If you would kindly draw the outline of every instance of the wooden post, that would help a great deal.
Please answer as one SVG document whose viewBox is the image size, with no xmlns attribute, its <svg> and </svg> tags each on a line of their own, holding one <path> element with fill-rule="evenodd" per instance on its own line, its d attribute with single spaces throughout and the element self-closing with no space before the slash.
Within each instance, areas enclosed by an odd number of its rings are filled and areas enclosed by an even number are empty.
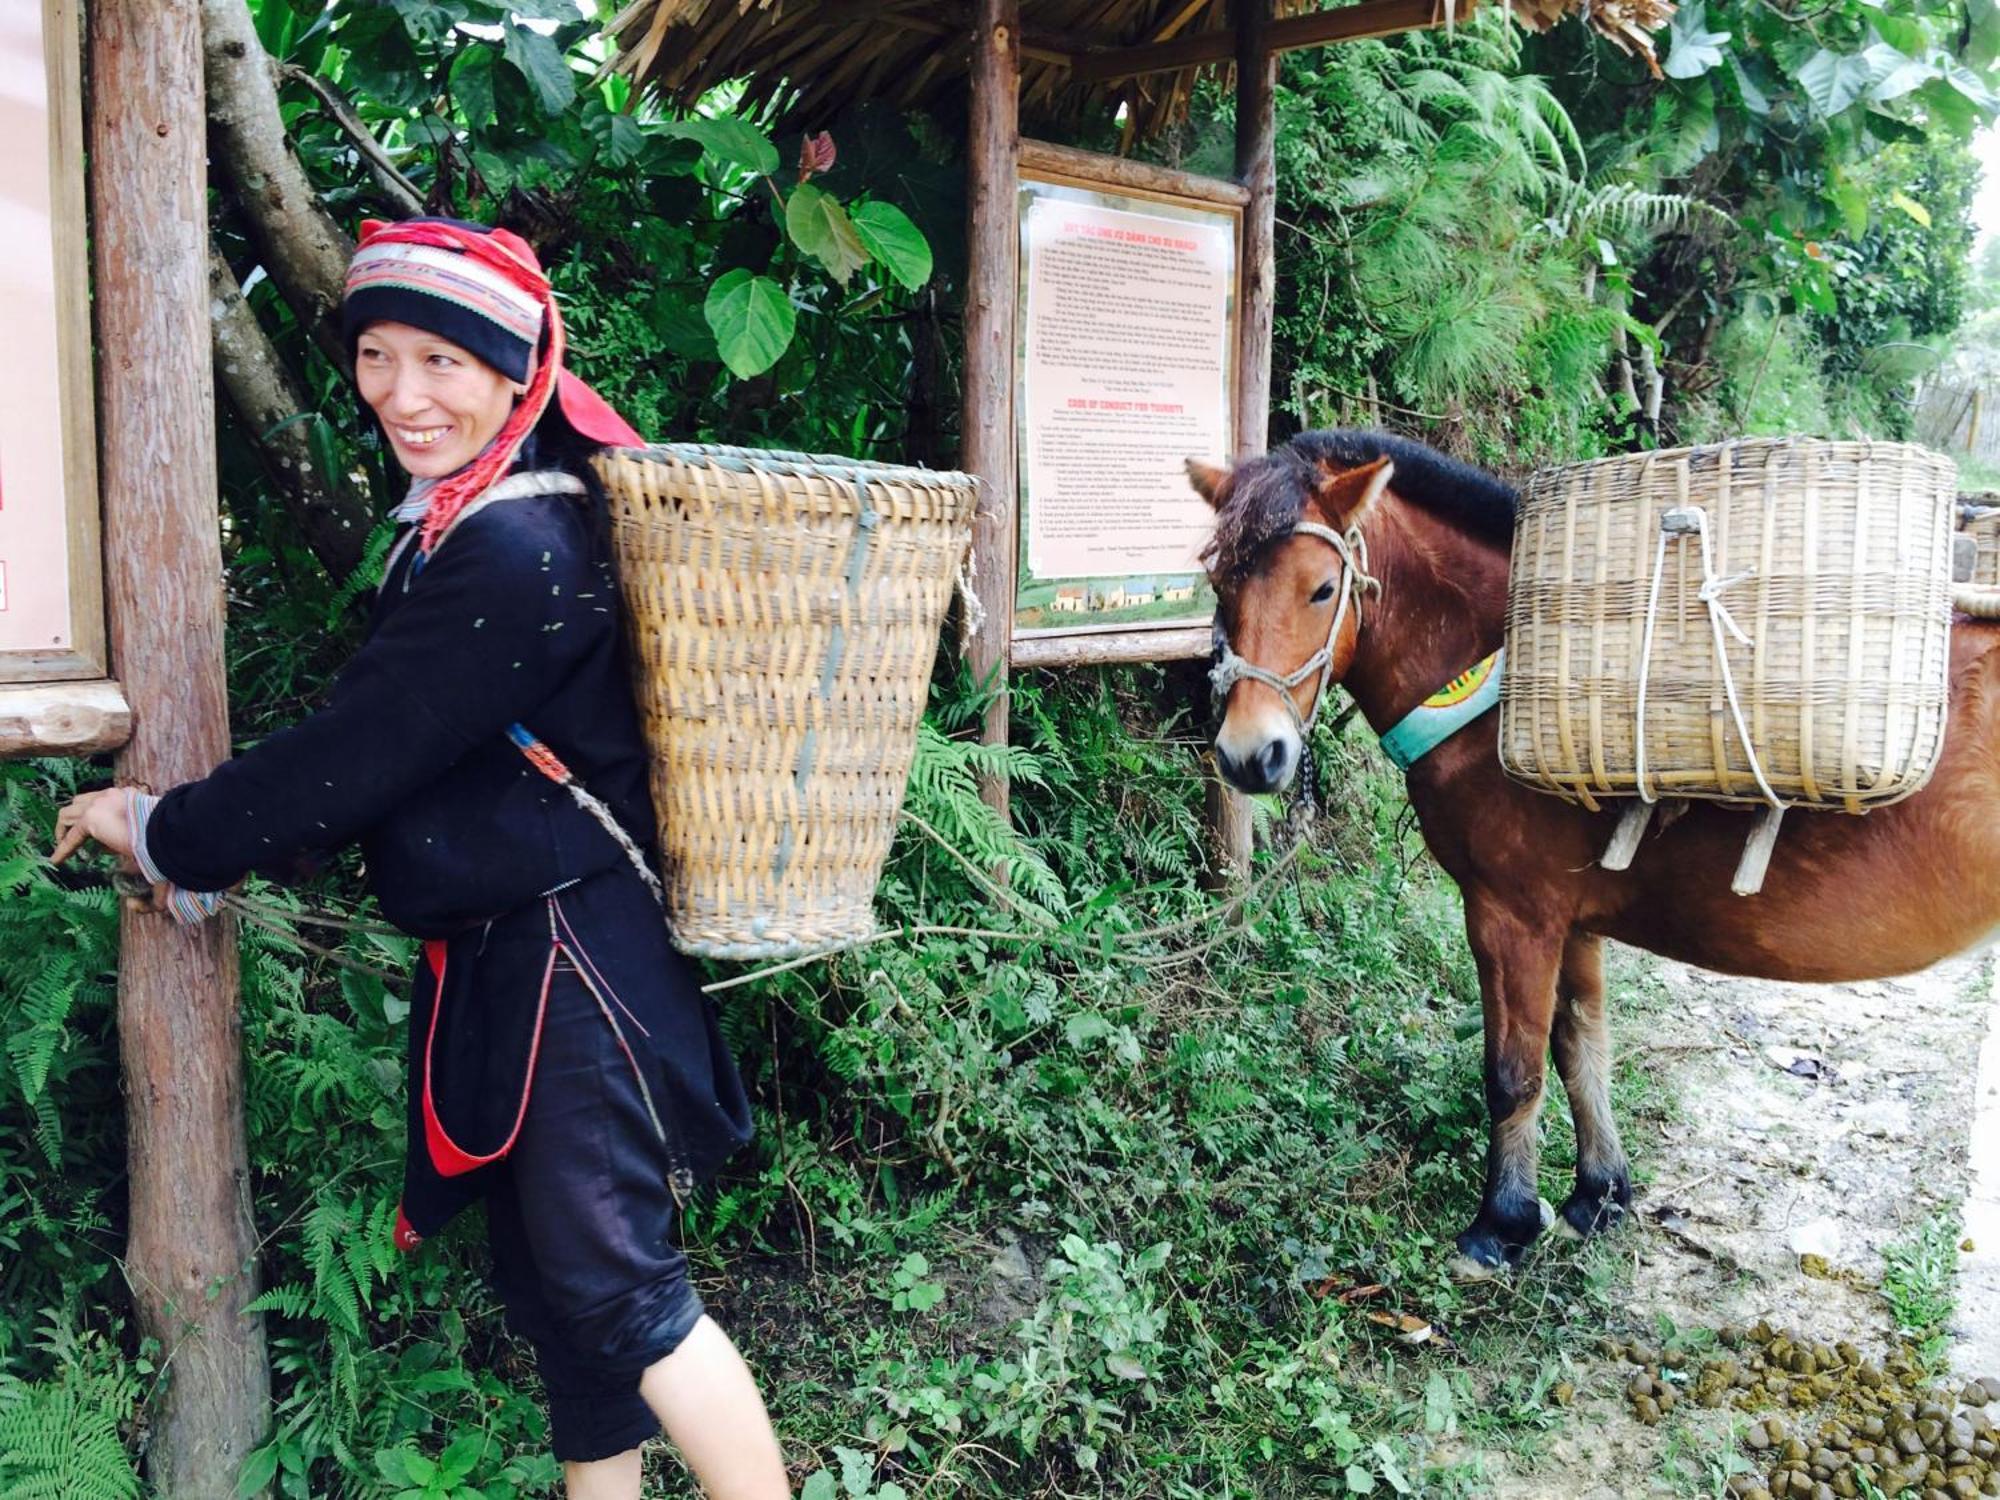
<svg viewBox="0 0 2000 1500">
<path fill-rule="evenodd" d="M 968 145 L 968 213 L 961 467 L 983 481 L 972 549 L 974 588 L 984 606 L 984 617 L 967 645 L 974 676 L 995 681 L 998 691 L 985 717 L 982 736 L 987 743 L 1004 744 L 1009 733 L 1008 656 L 1013 630 L 1016 566 L 1017 460 L 1012 398 L 1018 276 L 1017 193 L 1019 61 L 1019 0 L 978 0 L 971 64 Z M 982 784 L 982 797 L 1005 817 L 1010 793 L 1005 780 L 997 777 Z"/>
<path fill-rule="evenodd" d="M 228 753 L 213 397 L 208 316 L 204 95 L 200 20 L 197 0 L 95 0 L 90 7 L 90 164 L 99 380 L 101 491 L 111 658 L 135 711 L 135 733 L 118 763 L 119 780 L 158 790 L 205 772 Z M 255 1291 L 233 924 L 215 921 L 185 930 L 163 916 L 126 914 L 121 931 L 118 1020 L 128 1116 L 129 1234 L 124 1266 L 142 1331 L 159 1341 L 166 1386 L 151 1418 L 147 1463 L 153 1492 L 169 1500 L 230 1500 L 242 1459 L 268 1426 L 269 1388 L 261 1322 L 242 1313 Z"/>
<path fill-rule="evenodd" d="M 1251 195 L 1243 216 L 1237 336 L 1235 417 L 1236 461 L 1263 454 L 1268 442 L 1275 279 L 1274 243 L 1275 215 L 1274 97 L 1278 63 L 1268 44 L 1270 0 L 1235 0 L 1236 42 L 1236 177 Z M 1248 871 L 1251 854 L 1252 832 L 1247 799 L 1221 781 L 1210 766 L 1208 809 L 1219 864 L 1237 875 Z"/>
</svg>

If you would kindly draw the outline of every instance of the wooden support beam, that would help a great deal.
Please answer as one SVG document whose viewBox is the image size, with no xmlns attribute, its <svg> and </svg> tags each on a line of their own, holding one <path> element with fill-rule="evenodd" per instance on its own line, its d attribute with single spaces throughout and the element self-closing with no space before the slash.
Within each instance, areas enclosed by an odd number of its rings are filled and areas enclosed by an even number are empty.
<svg viewBox="0 0 2000 1500">
<path fill-rule="evenodd" d="M 1366 0 L 1359 4 L 1266 22 L 1263 45 L 1271 54 L 1443 26 L 1447 20 L 1446 0 Z M 1219 63 L 1240 55 L 1238 45 L 1242 32 L 1240 23 L 1233 31 L 1205 31 L 1143 46 L 1076 53 L 1069 62 L 1072 82 L 1096 83 Z M 1461 21 L 1473 12 L 1477 0 L 1460 0 L 1452 14 Z"/>
<path fill-rule="evenodd" d="M 1235 168 L 1237 180 L 1249 194 L 1242 222 L 1235 360 L 1236 384 L 1233 420 L 1237 461 L 1264 453 L 1268 439 L 1275 286 L 1275 92 L 1278 64 L 1272 44 L 1271 0 L 1235 0 L 1236 112 Z M 1252 850 L 1252 828 L 1247 798 L 1224 783 L 1211 765 L 1207 801 L 1214 842 L 1215 865 L 1224 873 L 1239 876 L 1248 872 Z"/>
<path fill-rule="evenodd" d="M 206 147 L 201 16 L 197 0 L 91 0 L 89 157 L 99 376 L 100 485 L 111 662 L 135 708 L 134 734 L 118 763 L 119 780 L 159 790 L 204 773 L 229 753 L 208 294 Z M 235 930 L 226 920 L 185 927 L 156 914 L 122 916 L 117 1015 L 127 1121 L 129 1228 L 122 1265 L 143 1334 L 159 1342 L 156 1364 L 170 1375 L 149 1410 L 148 1489 L 166 1500 L 234 1500 L 240 1465 L 271 1419 L 262 1320 L 243 1313 L 257 1286 L 248 1183 Z"/>
<path fill-rule="evenodd" d="M 1021 140 L 1019 147 L 1019 170 L 1053 176 L 1067 176 L 1092 185 L 1105 184 L 1137 190 L 1163 193 L 1240 208 L 1250 204 L 1249 190 L 1239 185 L 1128 158 L 1115 157 L 1035 140 Z"/>
<path fill-rule="evenodd" d="M 119 684 L 106 680 L 28 685 L 0 686 L 0 758 L 23 756 L 89 755 L 119 748 L 131 737 L 132 715 Z"/>
<path fill-rule="evenodd" d="M 1180 660 L 1206 657 L 1212 649 L 1211 626 L 1203 625 L 1181 629 L 1161 629 L 1030 638 L 1014 641 L 1011 653 L 1012 666 L 1026 668 L 1051 668 Z"/>
<path fill-rule="evenodd" d="M 961 467 L 983 482 L 972 547 L 974 585 L 986 608 L 967 648 L 973 675 L 997 688 L 981 730 L 986 743 L 1004 744 L 1009 735 L 1008 656 L 1013 631 L 1016 572 L 1017 460 L 1012 398 L 1015 350 L 1019 234 L 1016 203 L 1019 141 L 1019 0 L 980 0 L 972 51 L 968 143 L 968 213 Z M 1004 817 L 1008 812 L 1009 790 L 1003 778 L 982 783 L 982 797 Z"/>
</svg>

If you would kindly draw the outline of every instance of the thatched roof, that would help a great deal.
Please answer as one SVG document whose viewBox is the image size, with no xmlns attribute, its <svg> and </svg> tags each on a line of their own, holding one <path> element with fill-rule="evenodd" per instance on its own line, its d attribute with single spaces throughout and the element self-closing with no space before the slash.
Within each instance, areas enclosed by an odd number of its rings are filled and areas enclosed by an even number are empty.
<svg viewBox="0 0 2000 1500">
<path fill-rule="evenodd" d="M 905 108 L 954 102 L 965 86 L 973 11 L 966 0 L 634 0 L 611 23 L 620 54 L 615 67 L 668 98 L 685 105 L 721 81 L 748 77 L 750 103 L 779 98 L 785 118 L 809 127 L 837 109 L 875 98 Z M 1043 123 L 1107 117 L 1124 105 L 1128 138 L 1150 135 L 1183 115 L 1194 83 L 1204 71 L 1227 69 L 1232 54 L 1229 0 L 1021 0 L 1021 103 L 1023 119 Z M 1318 34 L 1330 27 L 1350 39 L 1436 26 L 1469 13 L 1476 0 L 1370 0 L 1337 9 L 1338 21 L 1316 0 L 1276 0 L 1271 41 L 1277 48 L 1327 40 Z M 1514 16 L 1537 31 L 1576 11 L 1618 45 L 1653 64 L 1651 32 L 1674 12 L 1670 0 L 1508 0 Z"/>
</svg>

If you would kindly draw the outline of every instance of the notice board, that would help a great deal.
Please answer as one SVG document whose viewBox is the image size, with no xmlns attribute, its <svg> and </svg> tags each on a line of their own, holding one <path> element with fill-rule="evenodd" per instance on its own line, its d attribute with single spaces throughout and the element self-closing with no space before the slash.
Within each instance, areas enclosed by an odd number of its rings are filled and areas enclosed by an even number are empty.
<svg viewBox="0 0 2000 1500">
<path fill-rule="evenodd" d="M 75 0 L 9 0 L 0 6 L 0 138 L 9 144 L 0 155 L 0 324 L 8 338 L 8 373 L 0 385 L 0 685 L 104 678 L 106 669 L 98 538 L 84 209 L 79 13 Z"/>
<path fill-rule="evenodd" d="M 1212 513 L 1186 481 L 1188 458 L 1224 464 L 1233 454 L 1242 191 L 1235 185 L 1172 174 L 1173 189 L 1141 185 L 1130 164 L 1108 157 L 1095 173 L 1088 158 L 1071 152 L 1056 166 L 1022 164 L 1017 197 L 1020 239 L 1015 401 L 1019 483 L 1014 640 L 1104 636 L 1106 659 L 1144 659 L 1143 631 L 1185 638 L 1190 627 L 1206 628 L 1215 604 L 1198 557 L 1212 530 Z M 1065 660 L 1095 660 L 1090 640 L 1078 639 Z"/>
</svg>

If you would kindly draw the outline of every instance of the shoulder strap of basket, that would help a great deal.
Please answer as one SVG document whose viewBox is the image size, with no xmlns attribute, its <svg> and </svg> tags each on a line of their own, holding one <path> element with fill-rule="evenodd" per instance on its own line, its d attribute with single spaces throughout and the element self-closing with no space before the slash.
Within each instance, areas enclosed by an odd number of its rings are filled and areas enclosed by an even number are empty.
<svg viewBox="0 0 2000 1500">
<path fill-rule="evenodd" d="M 554 495 L 580 495 L 588 491 L 581 477 L 562 470 L 541 470 L 513 474 L 501 480 L 462 508 L 428 551 L 420 551 L 412 564 L 412 577 L 464 522 L 481 510 L 500 501 Z M 385 579 L 392 574 L 397 562 L 421 533 L 421 522 L 411 526 L 393 547 L 384 564 L 383 575 Z"/>
<path fill-rule="evenodd" d="M 603 801 L 587 790 L 556 753 L 518 721 L 506 727 L 506 736 L 538 772 L 569 791 L 572 799 L 614 839 L 657 901 L 665 902 L 659 880 L 632 837 Z M 420 552 L 411 564 L 413 574 L 448 541 L 452 534 L 478 511 L 503 501 L 552 495 L 579 495 L 587 492 L 582 479 L 563 470 L 545 470 L 514 474 L 500 481 L 461 509 L 427 552 Z M 383 570 L 386 578 L 399 556 L 421 529 L 413 526 L 392 552 Z"/>
</svg>

